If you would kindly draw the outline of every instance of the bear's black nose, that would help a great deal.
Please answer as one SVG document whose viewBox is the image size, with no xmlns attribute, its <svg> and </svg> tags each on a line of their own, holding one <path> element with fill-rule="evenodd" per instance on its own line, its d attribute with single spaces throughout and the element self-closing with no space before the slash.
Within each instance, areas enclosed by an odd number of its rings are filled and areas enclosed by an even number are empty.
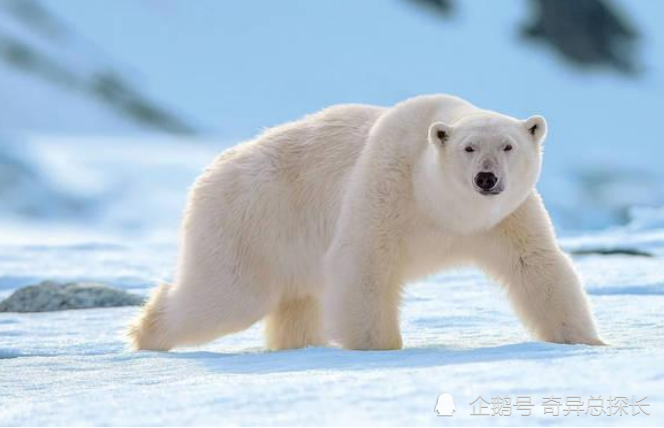
<svg viewBox="0 0 664 428">
<path fill-rule="evenodd" d="M 479 172 L 475 177 L 475 184 L 481 189 L 485 191 L 489 191 L 493 189 L 496 185 L 498 180 L 496 176 L 491 172 Z"/>
</svg>

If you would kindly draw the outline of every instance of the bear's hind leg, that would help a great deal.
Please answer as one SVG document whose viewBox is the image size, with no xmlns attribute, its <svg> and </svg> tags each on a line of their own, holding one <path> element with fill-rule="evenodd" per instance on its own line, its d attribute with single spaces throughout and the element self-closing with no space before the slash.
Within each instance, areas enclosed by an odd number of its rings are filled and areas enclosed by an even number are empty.
<svg viewBox="0 0 664 428">
<path fill-rule="evenodd" d="M 266 327 L 265 331 L 267 346 L 270 350 L 280 350 L 302 348 L 309 346 L 318 346 L 326 343 L 323 333 L 321 308 L 318 298 L 311 296 L 291 298 L 284 299 L 266 318 Z"/>
<path fill-rule="evenodd" d="M 259 292 L 249 284 L 240 283 L 229 276 L 210 286 L 201 286 L 193 275 L 186 277 L 176 286 L 160 286 L 143 309 L 141 314 L 130 327 L 129 334 L 132 346 L 137 350 L 153 350 L 162 351 L 185 345 L 199 345 L 213 340 L 219 337 L 247 329 L 264 317 L 274 305 L 273 293 Z"/>
<path fill-rule="evenodd" d="M 169 339 L 168 332 L 164 329 L 163 319 L 168 293 L 170 286 L 166 284 L 160 284 L 153 292 L 148 300 L 141 309 L 139 316 L 132 321 L 128 329 L 127 334 L 132 348 L 136 350 L 143 350 L 166 351 L 171 349 L 173 345 Z"/>
<path fill-rule="evenodd" d="M 334 329 L 335 337 L 345 349 L 356 350 L 397 350 L 403 348 L 403 343 L 399 326 L 400 285 L 390 284 L 370 284 L 359 282 L 352 282 L 348 284 L 335 284 L 340 295 L 333 298 L 333 306 L 335 319 Z"/>
</svg>

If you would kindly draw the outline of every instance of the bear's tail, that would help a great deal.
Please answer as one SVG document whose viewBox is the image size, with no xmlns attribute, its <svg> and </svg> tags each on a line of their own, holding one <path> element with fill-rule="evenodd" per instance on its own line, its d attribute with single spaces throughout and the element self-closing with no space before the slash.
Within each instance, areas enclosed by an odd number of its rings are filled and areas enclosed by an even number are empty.
<svg viewBox="0 0 664 428">
<path fill-rule="evenodd" d="M 127 335 L 129 339 L 130 345 L 134 350 L 142 350 L 165 351 L 170 350 L 173 346 L 169 337 L 169 330 L 165 319 L 168 296 L 170 287 L 168 284 L 162 283 L 153 291 L 149 299 L 141 309 L 141 313 L 130 324 L 127 331 Z"/>
</svg>

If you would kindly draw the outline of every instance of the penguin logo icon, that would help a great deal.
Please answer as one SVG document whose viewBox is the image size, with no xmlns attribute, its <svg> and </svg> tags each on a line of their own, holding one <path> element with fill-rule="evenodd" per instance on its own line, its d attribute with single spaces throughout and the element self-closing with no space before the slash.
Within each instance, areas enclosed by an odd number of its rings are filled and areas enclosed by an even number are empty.
<svg viewBox="0 0 664 428">
<path fill-rule="evenodd" d="M 443 393 L 439 395 L 434 411 L 437 412 L 438 416 L 453 416 L 453 413 L 456 411 L 452 396 L 448 393 Z"/>
</svg>

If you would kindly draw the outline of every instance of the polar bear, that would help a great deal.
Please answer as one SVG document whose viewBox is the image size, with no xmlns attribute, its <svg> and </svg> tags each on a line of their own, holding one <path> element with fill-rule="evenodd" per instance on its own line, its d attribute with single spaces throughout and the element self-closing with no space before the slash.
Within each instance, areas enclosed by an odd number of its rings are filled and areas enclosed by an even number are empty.
<svg viewBox="0 0 664 428">
<path fill-rule="evenodd" d="M 403 347 L 399 326 L 399 308 L 404 284 L 454 265 L 476 265 L 504 285 L 517 315 L 539 340 L 558 343 L 602 345 L 581 282 L 568 257 L 558 247 L 549 216 L 535 188 L 540 173 L 542 146 L 548 127 L 540 115 L 523 121 L 475 106 L 449 94 L 414 97 L 389 108 L 364 105 L 339 105 L 264 132 L 257 138 L 225 151 L 200 175 L 191 191 L 181 228 L 180 255 L 173 285 L 160 285 L 128 331 L 134 349 L 167 350 L 180 345 L 195 345 L 244 329 L 265 318 L 267 347 L 276 350 L 327 344 L 330 335 L 346 349 L 391 350 Z"/>
</svg>

